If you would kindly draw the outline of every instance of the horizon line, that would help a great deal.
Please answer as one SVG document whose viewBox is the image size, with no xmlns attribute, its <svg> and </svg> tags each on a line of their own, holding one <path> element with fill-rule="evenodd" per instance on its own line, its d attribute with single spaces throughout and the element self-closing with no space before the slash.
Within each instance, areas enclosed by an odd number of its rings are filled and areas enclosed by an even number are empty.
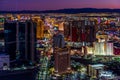
<svg viewBox="0 0 120 80">
<path fill-rule="evenodd" d="M 71 9 L 109 9 L 113 10 L 116 9 L 120 9 L 120 8 L 89 8 L 85 7 L 87 8 L 66 8 L 56 9 L 52 9 L 48 10 L 50 9 L 42 10 L 26 10 L 28 9 L 24 10 L 0 10 L 1 11 L 51 11 L 58 10 Z"/>
</svg>

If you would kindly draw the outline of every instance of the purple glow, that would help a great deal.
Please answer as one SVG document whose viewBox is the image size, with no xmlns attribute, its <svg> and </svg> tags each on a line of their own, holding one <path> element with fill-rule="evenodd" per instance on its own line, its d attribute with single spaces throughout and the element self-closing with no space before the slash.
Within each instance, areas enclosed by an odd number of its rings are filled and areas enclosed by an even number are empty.
<svg viewBox="0 0 120 80">
<path fill-rule="evenodd" d="M 119 6 L 120 0 L 0 0 L 0 10 L 52 10 L 56 9 L 71 8 L 113 8 L 111 9 L 116 8 L 120 8 L 120 4 Z"/>
</svg>

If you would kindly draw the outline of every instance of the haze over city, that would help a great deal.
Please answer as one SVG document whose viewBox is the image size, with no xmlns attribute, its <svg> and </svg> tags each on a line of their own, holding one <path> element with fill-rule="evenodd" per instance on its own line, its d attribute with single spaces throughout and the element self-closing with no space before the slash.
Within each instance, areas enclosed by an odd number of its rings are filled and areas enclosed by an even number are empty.
<svg viewBox="0 0 120 80">
<path fill-rule="evenodd" d="M 61 0 L 63 1 L 59 0 L 0 0 L 0 10 L 5 11 L 16 10 L 14 11 L 23 10 L 54 10 L 58 9 L 71 8 L 105 8 L 116 9 L 120 8 L 120 4 L 119 6 L 120 0 Z"/>
</svg>

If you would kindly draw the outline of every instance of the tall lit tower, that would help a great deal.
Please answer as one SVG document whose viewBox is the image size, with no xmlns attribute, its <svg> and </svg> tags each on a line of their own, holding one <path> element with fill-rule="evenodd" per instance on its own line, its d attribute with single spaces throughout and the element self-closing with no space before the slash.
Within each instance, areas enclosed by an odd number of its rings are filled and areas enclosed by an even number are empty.
<svg viewBox="0 0 120 80">
<path fill-rule="evenodd" d="M 38 16 L 37 17 L 33 17 L 33 21 L 37 23 L 36 35 L 37 39 L 42 39 L 44 36 L 44 23 L 42 19 Z"/>
<path fill-rule="evenodd" d="M 54 65 L 55 69 L 55 73 L 58 74 L 62 74 L 67 72 L 70 71 L 71 67 L 70 66 L 70 54 L 69 49 L 65 48 L 66 49 L 59 49 L 61 48 L 57 49 L 56 47 L 54 54 L 55 54 L 55 67 Z"/>
</svg>

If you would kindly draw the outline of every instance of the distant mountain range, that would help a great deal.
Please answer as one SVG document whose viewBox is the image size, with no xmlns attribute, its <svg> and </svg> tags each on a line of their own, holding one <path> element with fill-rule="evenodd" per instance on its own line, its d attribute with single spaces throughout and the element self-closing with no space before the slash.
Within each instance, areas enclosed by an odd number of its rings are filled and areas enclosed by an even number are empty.
<svg viewBox="0 0 120 80">
<path fill-rule="evenodd" d="M 0 13 L 63 13 L 70 14 L 83 13 L 114 13 L 112 12 L 120 13 L 120 9 L 103 9 L 89 8 L 68 8 L 70 9 L 66 9 L 52 10 L 38 11 L 30 10 L 16 11 L 0 11 Z"/>
</svg>

